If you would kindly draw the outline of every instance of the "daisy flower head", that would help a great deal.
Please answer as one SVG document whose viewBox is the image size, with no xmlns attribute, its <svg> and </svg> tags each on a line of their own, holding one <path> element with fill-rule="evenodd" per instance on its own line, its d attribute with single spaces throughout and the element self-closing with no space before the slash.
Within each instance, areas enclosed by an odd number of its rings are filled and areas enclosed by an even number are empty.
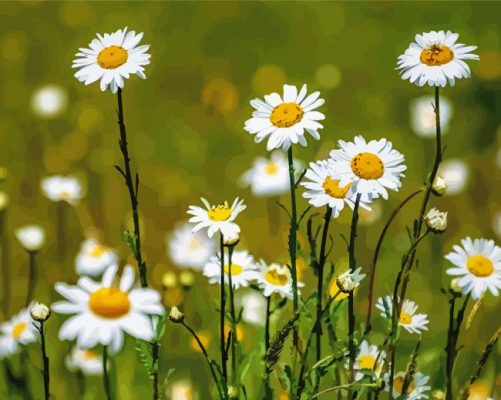
<svg viewBox="0 0 501 400">
<path fill-rule="evenodd" d="M 78 178 L 71 176 L 65 176 L 57 175 L 42 179 L 41 186 L 42 193 L 50 200 L 55 202 L 64 201 L 72 205 L 77 205 L 84 195 L 82 185 Z"/>
<path fill-rule="evenodd" d="M 86 85 L 93 83 L 100 80 L 100 87 L 103 92 L 109 88 L 113 94 L 124 87 L 124 79 L 128 79 L 131 74 L 134 74 L 145 80 L 144 67 L 150 63 L 150 56 L 147 52 L 150 46 L 146 45 L 138 46 L 144 34 L 129 31 L 127 27 L 110 34 L 106 33 L 102 35 L 100 34 L 90 42 L 89 48 L 80 48 L 73 61 L 72 68 L 76 68 L 79 70 L 75 73 L 75 77 Z"/>
<path fill-rule="evenodd" d="M 250 283 L 257 278 L 257 272 L 253 257 L 249 253 L 248 251 L 241 250 L 237 250 L 232 253 L 231 272 L 232 286 L 236 289 L 249 286 Z M 218 255 L 211 258 L 204 268 L 203 273 L 209 280 L 210 284 L 221 284 L 221 261 L 219 253 Z M 229 284 L 230 267 L 228 257 L 225 257 L 224 274 L 224 280 L 225 284 Z"/>
<path fill-rule="evenodd" d="M 401 326 L 410 333 L 415 333 L 419 334 L 428 329 L 427 324 L 429 323 L 428 316 L 423 313 L 416 314 L 418 307 L 412 300 L 405 299 L 402 305 L 402 308 L 400 313 L 399 324 Z M 381 311 L 381 316 L 387 319 L 391 319 L 392 309 L 392 297 L 388 295 L 384 298 L 379 298 L 376 303 L 376 307 Z"/>
<path fill-rule="evenodd" d="M 187 213 L 193 216 L 188 221 L 196 224 L 193 229 L 193 232 L 197 232 L 203 228 L 207 228 L 208 236 L 211 237 L 219 231 L 223 236 L 228 236 L 232 237 L 240 232 L 240 228 L 234 221 L 236 218 L 246 207 L 243 199 L 236 198 L 230 207 L 227 201 L 218 205 L 212 205 L 204 198 L 200 198 L 206 208 L 190 205 Z"/>
<path fill-rule="evenodd" d="M 67 300 L 52 304 L 52 310 L 61 314 L 75 314 L 64 322 L 59 331 L 59 340 L 72 340 L 77 339 L 77 347 L 82 348 L 91 348 L 99 344 L 109 346 L 111 352 L 116 353 L 122 348 L 124 337 L 124 332 L 136 338 L 149 341 L 154 337 L 154 329 L 150 315 L 162 315 L 164 310 L 161 304 L 161 295 L 152 288 L 133 288 L 135 278 L 134 269 L 129 264 L 125 267 L 118 285 L 113 284 L 119 266 L 115 264 L 107 268 L 100 283 L 94 281 L 87 277 L 81 277 L 75 287 L 62 283 L 56 283 L 55 290 Z"/>
<path fill-rule="evenodd" d="M 275 293 L 279 294 L 283 298 L 293 299 L 293 294 L 292 277 L 288 266 L 275 263 L 268 265 L 262 260 L 258 264 L 259 272 L 257 279 L 258 285 L 263 291 L 264 296 L 268 297 Z M 302 285 L 302 284 L 298 282 L 298 287 Z"/>
<path fill-rule="evenodd" d="M 40 250 L 43 246 L 45 242 L 45 230 L 41 226 L 37 225 L 27 225 L 16 229 L 15 231 L 15 235 L 18 240 L 25 250 L 29 252 L 36 252 Z"/>
<path fill-rule="evenodd" d="M 415 35 L 415 42 L 411 43 L 408 49 L 398 59 L 398 68 L 403 79 L 420 86 L 428 85 L 433 86 L 445 87 L 448 83 L 453 87 L 455 83 L 455 79 L 469 78 L 471 74 L 470 69 L 465 60 L 479 60 L 478 55 L 472 53 L 478 46 L 467 46 L 456 42 L 459 36 L 459 34 L 441 30 L 437 32 L 433 31 Z"/>
<path fill-rule="evenodd" d="M 264 101 L 258 98 L 251 100 L 250 104 L 255 110 L 251 118 L 246 121 L 244 129 L 251 134 L 255 134 L 254 142 L 259 143 L 268 136 L 267 150 L 279 149 L 288 150 L 292 144 L 299 144 L 306 148 L 307 142 L 304 134 L 305 129 L 314 139 L 319 140 L 320 136 L 318 132 L 324 126 L 317 121 L 325 120 L 325 115 L 315 110 L 324 104 L 324 100 L 320 96 L 320 92 L 315 92 L 307 96 L 307 87 L 304 83 L 299 92 L 295 85 L 283 85 L 283 97 L 277 93 L 273 93 L 264 96 Z"/>
<path fill-rule="evenodd" d="M 332 217 L 337 218 L 340 214 L 346 204 L 353 209 L 355 203 L 356 191 L 356 183 L 349 182 L 344 186 L 339 185 L 339 179 L 335 179 L 335 167 L 336 163 L 332 160 L 323 160 L 315 162 L 311 162 L 301 185 L 309 190 L 303 193 L 303 197 L 307 199 L 310 204 L 316 207 L 321 207 L 328 205 L 332 210 Z M 361 202 L 360 206 L 370 210 L 367 202 Z"/>
<path fill-rule="evenodd" d="M 355 372 L 355 380 L 359 381 L 364 377 L 366 372 L 371 372 L 377 377 L 379 377 L 382 371 L 383 367 L 383 363 L 386 357 L 386 353 L 382 350 L 380 351 L 376 345 L 370 345 L 365 339 L 359 347 L 357 357 L 356 357 L 354 366 Z"/>
<path fill-rule="evenodd" d="M 191 224 L 185 223 L 176 228 L 173 232 L 166 237 L 168 255 L 171 260 L 177 267 L 184 268 L 192 268 L 196 270 L 202 270 L 206 263 L 215 252 L 215 246 L 214 241 L 210 240 L 207 236 L 199 231 L 194 233 Z"/>
<path fill-rule="evenodd" d="M 66 357 L 65 362 L 67 368 L 71 371 L 81 371 L 84 375 L 89 376 L 97 376 L 102 375 L 103 371 L 103 365 L 102 356 L 94 350 L 88 349 L 81 349 L 76 346 L 74 346 L 70 354 Z"/>
<path fill-rule="evenodd" d="M 401 153 L 392 148 L 392 143 L 383 138 L 379 140 L 372 140 L 368 142 L 361 136 L 356 136 L 353 142 L 338 141 L 339 149 L 331 150 L 330 155 L 331 159 L 335 161 L 335 178 L 339 180 L 339 186 L 344 187 L 350 183 L 356 183 L 356 187 L 357 193 L 361 194 L 361 201 L 366 202 L 370 202 L 374 199 L 380 197 L 387 199 L 388 195 L 387 188 L 397 192 L 402 184 L 400 179 L 404 176 L 403 172 L 407 167 L 403 165 L 404 157 Z"/>
<path fill-rule="evenodd" d="M 37 341 L 38 333 L 34 325 L 30 313 L 30 309 L 35 305 L 32 302 L 27 308 L 23 309 L 17 314 L 12 317 L 9 321 L 0 324 L 0 329 L 1 333 L 0 340 L 0 358 L 8 357 L 16 353 L 22 345 L 27 345 Z"/>
<path fill-rule="evenodd" d="M 75 264 L 77 273 L 81 275 L 94 276 L 102 274 L 109 266 L 117 263 L 118 259 L 116 252 L 107 246 L 94 239 L 86 239 L 82 244 L 79 252 L 76 257 Z"/>
<path fill-rule="evenodd" d="M 488 290 L 495 296 L 497 296 L 501 287 L 501 247 L 497 246 L 493 240 L 481 239 L 472 240 L 469 236 L 461 241 L 461 246 L 457 245 L 452 246 L 454 251 L 444 257 L 454 265 L 445 272 L 450 275 L 461 278 L 458 283 L 464 294 L 471 294 L 474 299 L 480 298 L 483 293 Z"/>
<path fill-rule="evenodd" d="M 395 374 L 392 385 L 389 384 L 389 375 L 387 372 L 384 377 L 386 384 L 384 390 L 388 393 L 390 385 L 392 388 L 394 398 L 398 398 L 404 394 L 404 398 L 407 400 L 414 400 L 427 399 L 428 395 L 425 393 L 432 388 L 428 385 L 429 377 L 419 372 L 415 372 L 413 376 L 411 377 L 407 387 L 405 393 L 402 393 L 404 388 L 405 372 L 399 372 Z"/>
</svg>

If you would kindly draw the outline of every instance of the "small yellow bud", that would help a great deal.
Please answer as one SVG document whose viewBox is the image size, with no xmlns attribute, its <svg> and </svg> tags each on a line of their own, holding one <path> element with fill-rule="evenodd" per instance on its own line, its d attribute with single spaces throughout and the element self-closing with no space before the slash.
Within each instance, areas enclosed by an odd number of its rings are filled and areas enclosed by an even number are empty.
<svg viewBox="0 0 501 400">
<path fill-rule="evenodd" d="M 432 187 L 432 192 L 437 196 L 442 196 L 447 192 L 448 186 L 447 182 L 442 177 L 438 176 L 437 176 L 434 181 Z"/>
<path fill-rule="evenodd" d="M 164 287 L 164 288 L 168 289 L 175 288 L 177 285 L 177 277 L 174 271 L 168 271 L 163 275 L 162 279 L 162 283 Z"/>
<path fill-rule="evenodd" d="M 186 288 L 190 288 L 194 284 L 195 280 L 195 276 L 192 271 L 188 270 L 185 270 L 180 273 L 179 277 L 179 281 L 182 286 Z"/>
<path fill-rule="evenodd" d="M 6 192 L 1 191 L 0 194 L 0 211 L 4 210 L 8 207 L 9 203 L 9 197 Z"/>
<path fill-rule="evenodd" d="M 432 392 L 432 399 L 435 400 L 445 400 L 446 396 L 444 391 L 440 390 L 436 390 Z"/>
</svg>

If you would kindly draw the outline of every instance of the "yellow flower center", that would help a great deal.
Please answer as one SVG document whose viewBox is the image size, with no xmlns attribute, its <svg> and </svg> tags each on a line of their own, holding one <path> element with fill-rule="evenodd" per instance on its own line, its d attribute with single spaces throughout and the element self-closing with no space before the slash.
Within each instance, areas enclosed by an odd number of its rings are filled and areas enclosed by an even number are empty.
<svg viewBox="0 0 501 400">
<path fill-rule="evenodd" d="M 236 276 L 241 274 L 244 270 L 245 269 L 241 266 L 237 264 L 232 263 L 231 266 L 231 276 Z M 227 263 L 224 267 L 224 271 L 226 275 L 229 275 L 229 266 Z"/>
<path fill-rule="evenodd" d="M 408 313 L 404 311 L 403 310 L 400 314 L 400 323 L 404 325 L 407 325 L 411 323 L 412 321 L 412 316 Z"/>
<path fill-rule="evenodd" d="M 15 324 L 12 330 L 12 335 L 15 340 L 18 340 L 22 334 L 27 328 L 27 323 L 23 322 L 22 322 Z"/>
<path fill-rule="evenodd" d="M 109 319 L 113 319 L 121 317 L 127 314 L 131 307 L 130 301 L 127 293 L 115 288 L 100 288 L 91 294 L 88 303 L 90 310 L 95 314 L 101 317 Z"/>
<path fill-rule="evenodd" d="M 372 370 L 374 367 L 376 363 L 376 359 L 371 355 L 366 354 L 368 355 L 362 355 L 357 358 L 358 363 L 361 369 L 368 369 Z"/>
<path fill-rule="evenodd" d="M 283 272 L 279 271 L 276 269 L 268 269 L 265 273 L 264 278 L 266 281 L 275 286 L 285 286 L 288 282 L 288 275 L 285 271 Z"/>
<path fill-rule="evenodd" d="M 323 189 L 324 189 L 325 193 L 334 198 L 336 198 L 341 199 L 345 197 L 349 189 L 350 189 L 351 183 L 349 183 L 345 186 L 341 188 L 339 185 L 340 180 L 335 180 L 327 176 L 324 181 L 322 185 Z"/>
<path fill-rule="evenodd" d="M 231 217 L 232 211 L 230 207 L 229 207 L 227 203 L 223 204 L 221 204 L 217 206 L 213 206 L 209 211 L 208 209 L 208 217 L 213 221 L 225 221 Z"/>
<path fill-rule="evenodd" d="M 101 50 L 97 57 L 97 61 L 100 66 L 105 69 L 115 69 L 126 63 L 128 57 L 128 53 L 125 49 L 120 46 L 111 46 Z"/>
<path fill-rule="evenodd" d="M 475 255 L 467 258 L 467 269 L 474 275 L 478 277 L 487 277 L 491 275 L 494 271 L 494 267 L 492 261 L 488 258 L 484 256 L 480 255 Z"/>
<path fill-rule="evenodd" d="M 83 350 L 82 351 L 82 356 L 84 360 L 89 361 L 94 360 L 98 358 L 98 354 L 91 350 L 85 349 Z"/>
<path fill-rule="evenodd" d="M 433 45 L 430 47 L 425 49 L 421 51 L 420 59 L 421 63 L 425 64 L 429 66 L 438 66 L 446 64 L 450 62 L 454 58 L 454 54 L 452 50 L 448 47 L 444 45 Z"/>
<path fill-rule="evenodd" d="M 99 244 L 96 244 L 93 249 L 91 253 L 91 256 L 96 258 L 99 257 L 104 254 L 107 250 L 108 249 L 104 246 Z"/>
<path fill-rule="evenodd" d="M 278 171 L 278 167 L 275 163 L 271 162 L 270 162 L 266 164 L 265 169 L 266 174 L 271 175 L 275 175 Z"/>
<path fill-rule="evenodd" d="M 271 123 L 275 126 L 282 128 L 290 127 L 296 124 L 302 120 L 304 112 L 301 106 L 296 103 L 292 102 L 293 103 L 284 103 L 280 104 L 273 109 L 270 118 Z"/>
<path fill-rule="evenodd" d="M 384 166 L 382 160 L 376 155 L 372 153 L 366 152 L 362 152 L 352 158 L 351 162 L 351 166 L 352 170 L 359 178 L 368 180 L 380 178 L 384 172 Z"/>
<path fill-rule="evenodd" d="M 402 394 L 403 387 L 404 381 L 404 377 L 400 376 L 396 377 L 395 376 L 393 383 L 393 387 L 396 392 L 400 394 Z M 407 394 L 412 393 L 415 389 L 415 387 L 414 380 L 411 378 L 406 391 Z"/>
</svg>

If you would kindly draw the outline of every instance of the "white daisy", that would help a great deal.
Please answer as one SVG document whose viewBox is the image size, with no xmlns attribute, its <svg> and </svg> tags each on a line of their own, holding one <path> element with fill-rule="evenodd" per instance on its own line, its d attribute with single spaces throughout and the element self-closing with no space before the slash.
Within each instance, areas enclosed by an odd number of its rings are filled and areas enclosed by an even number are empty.
<svg viewBox="0 0 501 400">
<path fill-rule="evenodd" d="M 98 344 L 109 345 L 112 352 L 120 350 L 123 344 L 123 332 L 141 340 L 150 341 L 154 336 L 154 330 L 150 314 L 162 314 L 164 310 L 160 302 L 160 294 L 152 288 L 132 288 L 134 283 L 134 270 L 129 264 L 125 267 L 118 287 L 113 285 L 118 266 L 113 264 L 104 273 L 100 284 L 87 277 L 81 277 L 78 281 L 77 286 L 72 286 L 62 283 L 56 283 L 55 290 L 69 301 L 60 301 L 52 305 L 53 311 L 63 314 L 76 314 L 64 322 L 59 331 L 59 340 L 76 340 L 79 348 L 92 348 Z"/>
<path fill-rule="evenodd" d="M 134 31 L 127 32 L 127 27 L 110 34 L 105 33 L 104 35 L 97 34 L 97 38 L 93 39 L 88 48 L 80 48 L 71 67 L 80 69 L 75 74 L 76 79 L 88 85 L 100 79 L 100 89 L 104 91 L 109 87 L 112 93 L 116 93 L 119 88 L 124 88 L 124 78 L 128 79 L 131 74 L 135 74 L 145 80 L 144 67 L 150 63 L 150 55 L 146 53 L 150 46 L 148 45 L 137 46 L 143 37 L 143 33 L 136 34 Z"/>
<path fill-rule="evenodd" d="M 399 325 L 409 332 L 419 334 L 428 329 L 427 324 L 429 323 L 428 316 L 422 313 L 416 314 L 418 307 L 412 300 L 405 299 L 402 305 L 399 321 Z M 392 309 L 392 296 L 388 295 L 384 299 L 380 297 L 377 301 L 376 306 L 381 312 L 381 316 L 387 319 L 391 319 Z"/>
<path fill-rule="evenodd" d="M 298 94 L 297 86 L 289 85 L 283 85 L 284 94 L 282 98 L 278 93 L 272 93 L 264 96 L 264 101 L 257 98 L 249 102 L 255 110 L 252 117 L 246 121 L 244 129 L 251 134 L 256 134 L 254 139 L 257 144 L 268 136 L 267 151 L 280 148 L 287 151 L 292 144 L 300 144 L 304 147 L 308 144 L 304 135 L 305 129 L 314 139 L 319 140 L 320 136 L 318 132 L 324 126 L 317 121 L 325 119 L 324 114 L 314 110 L 324 104 L 324 100 L 319 98 L 320 92 L 315 92 L 306 97 L 308 87 L 304 84 Z"/>
<path fill-rule="evenodd" d="M 0 324 L 0 330 L 1 334 L 0 339 L 0 359 L 4 357 L 8 357 L 16 353 L 21 345 L 26 345 L 38 341 L 38 333 L 33 323 L 30 313 L 30 309 L 33 307 L 34 303 L 32 303 L 27 308 L 23 309 L 17 314 L 12 317 L 9 321 Z"/>
<path fill-rule="evenodd" d="M 247 323 L 252 324 L 264 326 L 266 315 L 266 302 L 262 295 L 252 291 L 242 295 L 241 297 L 237 298 L 237 303 L 242 309 L 242 320 Z"/>
<path fill-rule="evenodd" d="M 244 186 L 250 186 L 253 194 L 257 197 L 261 197 L 278 196 L 289 192 L 290 188 L 289 173 L 289 167 L 287 158 L 282 152 L 277 150 L 271 153 L 270 159 L 262 157 L 256 158 L 251 169 L 245 172 L 240 179 Z M 295 171 L 300 171 L 300 163 L 295 161 Z"/>
<path fill-rule="evenodd" d="M 75 264 L 77 273 L 81 275 L 96 276 L 102 274 L 109 266 L 117 263 L 118 259 L 116 252 L 109 247 L 104 245 L 95 239 L 86 239 L 82 244 L 79 252 L 76 257 Z"/>
<path fill-rule="evenodd" d="M 240 232 L 240 228 L 234 221 L 240 212 L 246 209 L 243 199 L 236 198 L 230 207 L 226 201 L 222 204 L 215 206 L 211 206 L 209 202 L 204 198 L 200 198 L 205 206 L 205 209 L 197 206 L 189 206 L 189 209 L 187 213 L 193 215 L 188 221 L 196 224 L 192 232 L 196 232 L 204 228 L 208 228 L 208 236 L 212 237 L 216 232 L 220 231 L 223 236 L 228 236 L 233 237 L 235 234 Z"/>
<path fill-rule="evenodd" d="M 434 109 L 434 103 L 435 101 L 433 96 L 423 96 L 412 100 L 410 104 L 411 120 L 411 125 L 413 130 L 418 136 L 428 138 L 435 138 L 436 134 L 436 117 Z M 441 134 L 444 135 L 448 132 L 450 121 L 453 115 L 453 109 L 452 104 L 449 99 L 444 96 L 440 96 L 440 116 Z"/>
<path fill-rule="evenodd" d="M 192 268 L 196 270 L 202 270 L 204 266 L 210 258 L 215 252 L 215 244 L 213 240 L 208 239 L 207 235 L 200 232 L 193 233 L 191 224 L 186 223 L 176 228 L 171 234 L 166 236 L 168 255 L 173 263 L 177 266 L 183 268 Z"/>
<path fill-rule="evenodd" d="M 251 282 L 257 278 L 257 272 L 253 257 L 246 251 L 237 250 L 232 253 L 231 274 L 232 284 L 235 289 L 242 287 L 247 287 Z M 220 284 L 221 280 L 221 263 L 219 254 L 211 258 L 204 268 L 203 274 L 209 278 L 209 283 L 214 284 Z M 225 255 L 224 276 L 224 282 L 229 285 L 229 268 L 228 257 Z"/>
<path fill-rule="evenodd" d="M 339 180 L 339 186 L 344 187 L 350 183 L 357 182 L 356 191 L 361 194 L 361 201 L 370 202 L 375 198 L 382 197 L 386 200 L 388 197 L 387 188 L 396 191 L 400 188 L 402 184 L 400 180 L 404 175 L 402 172 L 406 170 L 406 166 L 402 164 L 404 161 L 404 156 L 399 152 L 392 148 L 392 143 L 383 138 L 379 140 L 372 140 L 367 143 L 362 136 L 356 136 L 353 142 L 337 141 L 340 149 L 331 151 L 330 156 L 336 163 L 333 169 L 336 171 L 335 176 Z"/>
<path fill-rule="evenodd" d="M 355 380 L 359 381 L 364 377 L 366 372 L 373 373 L 377 377 L 379 377 L 381 373 L 383 368 L 383 364 L 386 357 L 386 353 L 382 350 L 380 351 L 376 345 L 370 345 L 365 339 L 361 344 L 358 350 L 354 365 L 355 375 Z"/>
<path fill-rule="evenodd" d="M 476 46 L 467 46 L 463 44 L 455 43 L 459 35 L 448 31 L 433 31 L 416 35 L 415 40 L 404 53 L 398 59 L 398 68 L 404 80 L 409 79 L 411 83 L 421 86 L 427 85 L 445 87 L 448 81 L 452 87 L 455 83 L 455 79 L 469 78 L 471 74 L 469 66 L 463 61 L 468 59 L 479 60 L 478 55 L 470 53 L 478 47 Z"/>
<path fill-rule="evenodd" d="M 281 265 L 274 263 L 268 265 L 262 260 L 258 263 L 259 273 L 257 279 L 258 285 L 263 291 L 264 296 L 268 297 L 275 293 L 279 294 L 283 298 L 292 298 L 293 294 L 292 277 L 289 268 L 285 265 Z M 302 285 L 302 284 L 298 282 L 298 287 Z"/>
<path fill-rule="evenodd" d="M 20 243 L 26 250 L 31 252 L 35 252 L 41 249 L 45 242 L 45 231 L 41 226 L 37 225 L 27 225 L 19 228 L 15 230 L 15 235 Z"/>
<path fill-rule="evenodd" d="M 41 189 L 44 195 L 53 202 L 65 201 L 72 205 L 77 205 L 79 201 L 83 198 L 84 194 L 81 183 L 78 178 L 71 176 L 64 176 L 56 175 L 41 180 Z"/>
<path fill-rule="evenodd" d="M 405 397 L 403 397 L 407 400 L 413 400 L 426 399 L 429 397 L 425 392 L 429 391 L 432 388 L 427 384 L 430 378 L 420 372 L 416 372 L 410 380 L 406 390 Z M 402 394 L 405 376 L 405 372 L 398 372 L 394 377 L 392 386 L 393 394 L 393 398 L 399 398 Z M 386 383 L 384 391 L 389 392 L 389 375 L 390 374 L 386 373 L 384 378 Z"/>
<path fill-rule="evenodd" d="M 456 195 L 462 192 L 466 187 L 468 183 L 470 174 L 470 170 L 468 165 L 461 160 L 457 159 L 449 159 L 449 160 L 442 162 L 439 167 L 437 174 L 439 176 L 445 181 L 448 187 L 447 190 L 446 195 Z"/>
<path fill-rule="evenodd" d="M 316 207 L 321 207 L 328 205 L 332 210 L 332 217 L 337 218 L 346 204 L 353 210 L 356 193 L 356 183 L 348 183 L 342 187 L 339 184 L 339 180 L 332 177 L 336 175 L 335 168 L 336 163 L 332 160 L 323 160 L 310 163 L 301 185 L 309 190 L 303 193 L 303 197 L 307 199 L 310 204 Z M 361 201 L 360 206 L 370 210 L 370 208 L 367 203 Z M 304 180 L 309 179 L 309 181 Z"/>
<path fill-rule="evenodd" d="M 65 362 L 67 368 L 71 371 L 81 371 L 84 375 L 93 376 L 102 375 L 103 371 L 103 363 L 101 354 L 93 350 L 87 349 L 81 349 L 76 346 L 74 346 L 70 354 L 66 357 Z"/>
<path fill-rule="evenodd" d="M 452 247 L 454 251 L 444 257 L 455 266 L 446 271 L 449 275 L 461 277 L 459 284 L 464 294 L 470 293 L 474 299 L 478 299 L 488 289 L 494 296 L 498 296 L 499 290 L 501 287 L 501 247 L 497 246 L 493 240 L 481 239 L 472 240 L 469 236 L 461 241 L 461 246 L 456 245 Z"/>
</svg>

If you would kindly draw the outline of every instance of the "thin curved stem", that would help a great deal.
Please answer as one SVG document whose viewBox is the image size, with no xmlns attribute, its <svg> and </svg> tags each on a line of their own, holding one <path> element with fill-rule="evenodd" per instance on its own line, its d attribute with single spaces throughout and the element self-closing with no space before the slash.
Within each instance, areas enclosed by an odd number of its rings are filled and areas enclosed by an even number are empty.
<svg viewBox="0 0 501 400">
<path fill-rule="evenodd" d="M 296 187 L 295 182 L 295 174 L 293 158 L 292 145 L 288 151 L 289 176 L 290 184 L 291 208 L 291 216 L 289 238 L 289 248 L 293 291 L 293 309 L 295 314 L 298 310 L 298 304 L 297 281 L 296 258 L 297 236 L 297 211 L 295 191 Z"/>
<path fill-rule="evenodd" d="M 234 385 L 237 379 L 236 350 L 237 339 L 236 324 L 236 316 L 234 302 L 234 290 L 232 282 L 232 256 L 234 247 L 229 245 L 228 250 L 228 265 L 229 287 L 230 306 L 231 324 L 231 359 L 232 377 L 232 381 Z"/>
<path fill-rule="evenodd" d="M 225 304 L 226 300 L 225 295 L 225 285 L 224 278 L 225 274 L 224 265 L 225 267 L 224 258 L 224 240 L 222 232 L 220 235 L 220 301 L 220 343 L 221 361 L 223 377 L 227 383 L 227 366 L 226 359 L 227 361 L 226 348 L 226 341 L 224 329 L 225 327 Z"/>
<path fill-rule="evenodd" d="M 28 288 L 26 297 L 25 302 L 25 306 L 28 307 L 31 301 L 32 301 L 37 279 L 37 266 L 36 257 L 37 251 L 28 251 L 29 259 L 29 269 L 28 284 Z"/>
</svg>

